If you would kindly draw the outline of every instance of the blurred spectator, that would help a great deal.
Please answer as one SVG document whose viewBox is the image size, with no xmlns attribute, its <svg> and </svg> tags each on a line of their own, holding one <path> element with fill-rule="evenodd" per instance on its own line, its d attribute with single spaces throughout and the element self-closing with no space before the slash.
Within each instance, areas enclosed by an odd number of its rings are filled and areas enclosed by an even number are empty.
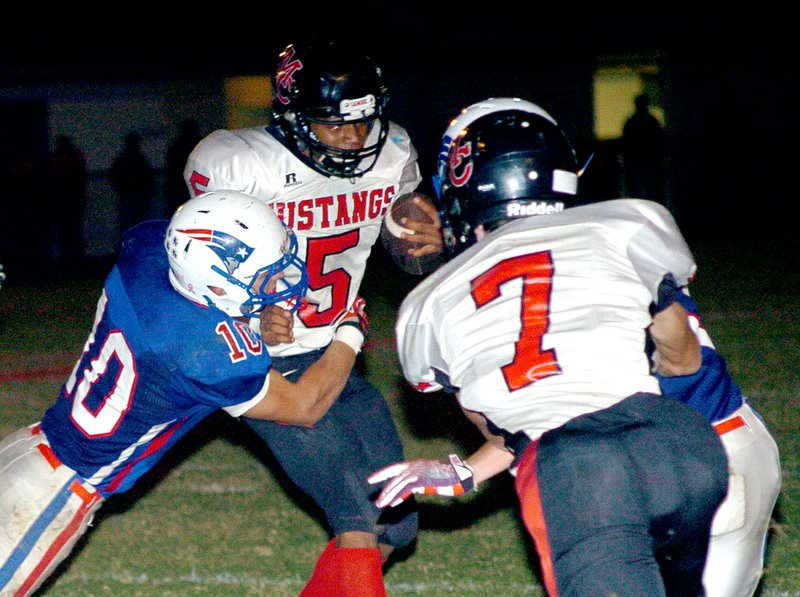
<svg viewBox="0 0 800 597">
<path fill-rule="evenodd" d="M 155 170 L 141 149 L 142 136 L 136 132 L 130 132 L 125 137 L 125 144 L 120 154 L 115 158 L 110 171 L 110 179 L 113 186 L 118 195 L 120 203 L 120 225 L 122 231 L 145 219 L 155 190 L 156 180 Z"/>
<path fill-rule="evenodd" d="M 644 198 L 656 201 L 664 201 L 663 179 L 664 175 L 663 168 L 665 143 L 663 130 L 659 122 L 649 111 L 650 100 L 647 95 L 641 94 L 635 98 L 635 113 L 629 117 L 624 126 L 622 140 L 622 151 L 625 181 L 628 197 Z"/>
<path fill-rule="evenodd" d="M 47 171 L 49 190 L 47 197 L 50 204 L 50 213 L 54 219 L 54 230 L 58 253 L 62 261 L 72 264 L 79 262 L 84 257 L 83 240 L 83 218 L 85 205 L 87 178 L 87 169 L 85 156 L 70 136 L 62 135 L 57 138 L 55 149 L 50 157 Z"/>
<path fill-rule="evenodd" d="M 189 199 L 189 194 L 183 174 L 187 159 L 190 153 L 202 138 L 198 122 L 191 119 L 185 119 L 180 124 L 178 136 L 172 141 L 167 151 L 166 168 L 166 182 L 165 197 L 167 213 L 171 213 L 180 205 Z"/>
<path fill-rule="evenodd" d="M 48 243 L 31 243 L 30 226 L 33 225 L 49 237 L 51 233 L 49 222 L 50 214 L 43 204 L 46 189 L 44 185 L 44 163 L 47 158 L 31 146 L 17 147 L 0 174 L 7 183 L 2 196 L 2 213 L 0 213 L 0 254 L 8 271 L 29 271 L 50 258 Z"/>
</svg>

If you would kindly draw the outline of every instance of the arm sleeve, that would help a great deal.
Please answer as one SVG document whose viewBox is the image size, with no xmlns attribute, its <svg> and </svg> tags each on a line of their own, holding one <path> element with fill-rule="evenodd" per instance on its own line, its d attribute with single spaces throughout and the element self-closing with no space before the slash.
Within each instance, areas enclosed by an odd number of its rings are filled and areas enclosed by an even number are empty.
<svg viewBox="0 0 800 597">
<path fill-rule="evenodd" d="M 254 192 L 254 184 L 258 177 L 254 169 L 260 162 L 250 146 L 238 136 L 227 130 L 217 130 L 203 139 L 189 155 L 184 171 L 184 178 L 192 197 L 210 190 L 229 189 L 250 193 Z"/>
<path fill-rule="evenodd" d="M 693 256 L 687 244 L 670 213 L 663 206 L 650 202 L 640 202 L 640 212 L 645 218 L 642 224 L 629 240 L 627 252 L 629 258 L 640 278 L 650 292 L 654 301 L 658 300 L 659 286 L 666 275 L 671 274 L 677 286 L 684 287 L 695 274 L 696 266 Z"/>
<path fill-rule="evenodd" d="M 401 196 L 406 193 L 416 190 L 422 180 L 420 169 L 418 163 L 418 153 L 407 132 L 396 124 L 392 123 L 390 130 L 388 142 L 395 143 L 400 146 L 405 146 L 405 152 L 406 158 L 401 175 L 397 197 Z"/>
<path fill-rule="evenodd" d="M 436 336 L 432 316 L 419 286 L 403 302 L 399 310 L 396 328 L 396 335 L 398 346 L 398 355 L 406 381 L 418 391 L 427 393 L 442 390 L 443 388 L 452 389 L 449 378 L 448 368 L 442 355 L 440 346 Z"/>
</svg>

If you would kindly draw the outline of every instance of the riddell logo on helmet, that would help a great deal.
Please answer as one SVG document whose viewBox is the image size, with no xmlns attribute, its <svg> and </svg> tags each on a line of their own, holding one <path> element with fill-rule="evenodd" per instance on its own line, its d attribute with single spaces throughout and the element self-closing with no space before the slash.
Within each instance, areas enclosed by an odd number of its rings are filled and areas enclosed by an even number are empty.
<svg viewBox="0 0 800 597">
<path fill-rule="evenodd" d="M 552 204 L 545 202 L 535 202 L 527 204 L 510 203 L 506 207 L 506 214 L 509 218 L 537 215 L 546 215 L 564 210 L 564 202 L 559 202 Z"/>
</svg>

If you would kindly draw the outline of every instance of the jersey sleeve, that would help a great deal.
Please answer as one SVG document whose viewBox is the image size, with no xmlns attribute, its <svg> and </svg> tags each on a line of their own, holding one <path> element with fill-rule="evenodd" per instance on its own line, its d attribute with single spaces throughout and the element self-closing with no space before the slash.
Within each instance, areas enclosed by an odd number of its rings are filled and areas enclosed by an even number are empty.
<svg viewBox="0 0 800 597">
<path fill-rule="evenodd" d="M 204 138 L 189 155 L 184 171 L 184 178 L 192 197 L 208 191 L 225 189 L 236 190 L 252 194 L 255 190 L 255 181 L 259 180 L 255 169 L 260 161 L 252 148 L 240 137 L 227 130 L 219 129 Z"/>
<path fill-rule="evenodd" d="M 658 289 L 665 275 L 671 274 L 679 287 L 685 286 L 695 274 L 696 266 L 693 256 L 674 219 L 667 209 L 652 201 L 628 200 L 638 202 L 637 211 L 645 219 L 628 241 L 627 254 L 640 278 L 650 292 L 655 301 L 658 297 Z"/>
<path fill-rule="evenodd" d="M 430 308 L 429 294 L 425 291 L 429 286 L 423 283 L 408 295 L 399 309 L 396 327 L 398 355 L 406 381 L 417 390 L 423 392 L 433 392 L 446 388 L 452 390 L 456 388 L 450 387 L 448 367 L 437 338 L 433 314 Z"/>
<path fill-rule="evenodd" d="M 402 152 L 405 157 L 405 161 L 402 169 L 398 192 L 395 196 L 401 196 L 406 193 L 416 190 L 422 180 L 420 169 L 418 163 L 418 153 L 409 136 L 406 130 L 392 122 L 387 143 L 391 143 L 397 146 Z"/>
<path fill-rule="evenodd" d="M 265 377 L 263 386 L 259 392 L 249 400 L 241 403 L 224 407 L 223 408 L 228 414 L 234 417 L 240 417 L 266 397 L 269 387 L 269 373 Z"/>
</svg>

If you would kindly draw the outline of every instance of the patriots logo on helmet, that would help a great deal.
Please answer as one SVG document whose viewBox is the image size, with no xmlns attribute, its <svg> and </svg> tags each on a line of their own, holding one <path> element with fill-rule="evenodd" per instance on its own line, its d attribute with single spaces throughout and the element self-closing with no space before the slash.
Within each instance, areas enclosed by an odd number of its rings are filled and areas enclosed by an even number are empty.
<svg viewBox="0 0 800 597">
<path fill-rule="evenodd" d="M 282 104 L 287 105 L 290 99 L 284 95 L 284 91 L 291 92 L 294 87 L 294 73 L 304 67 L 301 61 L 293 58 L 295 54 L 295 48 L 291 46 L 281 54 L 281 60 L 276 77 L 276 90 L 275 88 L 276 97 Z"/>
<path fill-rule="evenodd" d="M 231 274 L 243 263 L 249 258 L 254 249 L 233 236 L 225 233 L 208 229 L 181 229 L 176 231 L 185 234 L 196 241 L 204 243 L 219 256 L 225 266 L 226 271 Z"/>
</svg>

